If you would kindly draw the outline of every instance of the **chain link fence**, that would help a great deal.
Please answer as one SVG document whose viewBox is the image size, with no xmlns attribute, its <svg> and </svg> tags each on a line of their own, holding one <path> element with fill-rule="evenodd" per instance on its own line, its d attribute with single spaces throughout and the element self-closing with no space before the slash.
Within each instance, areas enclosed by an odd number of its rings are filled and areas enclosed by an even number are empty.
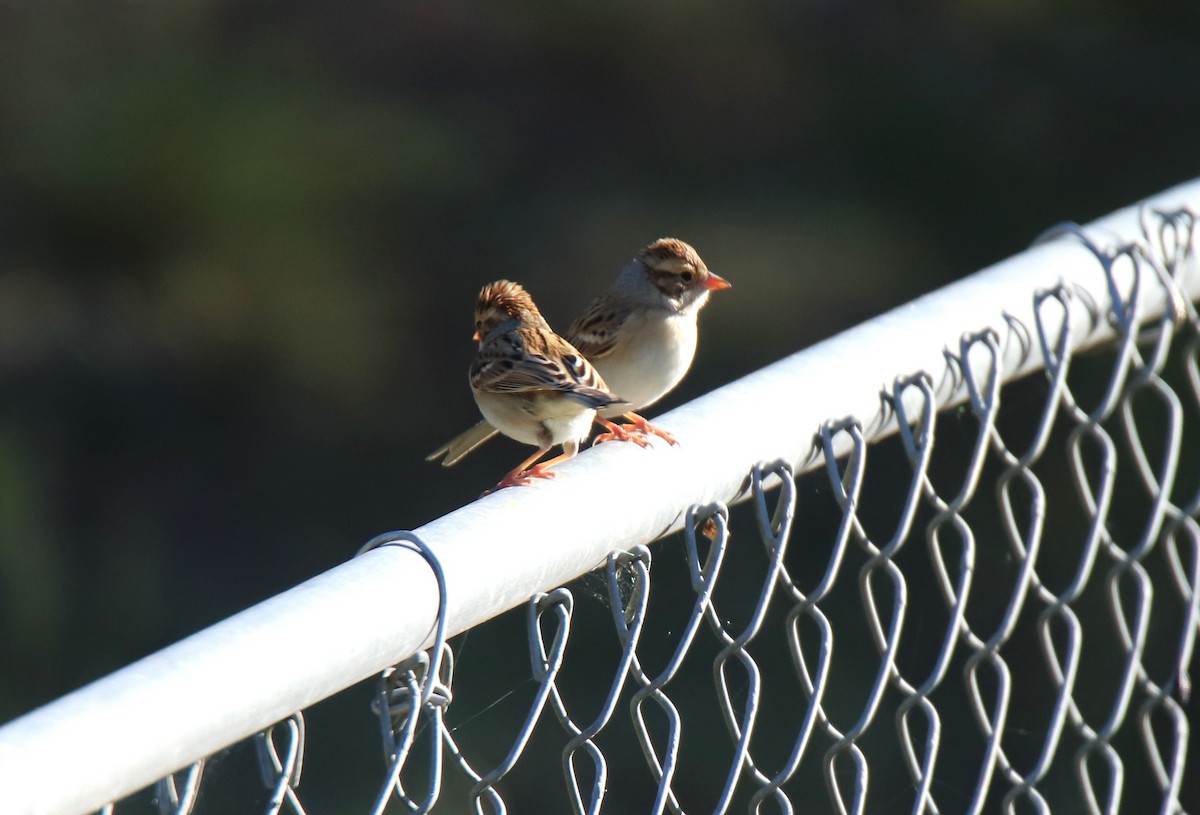
<svg viewBox="0 0 1200 815">
<path fill-rule="evenodd" d="M 346 795 L 309 797 L 304 781 L 306 720 L 296 712 L 213 761 L 202 761 L 101 812 L 576 812 L 718 813 L 1183 812 L 1197 808 L 1196 784 L 1184 785 L 1192 709 L 1189 676 L 1200 613 L 1200 321 L 1192 299 L 1200 290 L 1193 211 L 1142 206 L 1132 236 L 1066 226 L 1041 241 L 1083 249 L 1099 272 L 1100 291 L 1070 279 L 1023 293 L 1031 314 L 963 335 L 935 369 L 895 370 L 874 411 L 778 431 L 802 434 L 803 455 L 763 458 L 741 477 L 740 500 L 688 499 L 677 531 L 649 548 L 657 533 L 612 545 L 596 571 L 530 597 L 522 610 L 463 627 L 452 619 L 475 599 L 456 595 L 446 552 L 420 531 L 380 535 L 363 551 L 404 550 L 410 567 L 431 574 L 438 611 L 420 650 L 349 693 L 352 709 L 376 717 L 382 754 L 337 779 Z M 209 787 L 236 786 L 233 803 Z"/>
</svg>

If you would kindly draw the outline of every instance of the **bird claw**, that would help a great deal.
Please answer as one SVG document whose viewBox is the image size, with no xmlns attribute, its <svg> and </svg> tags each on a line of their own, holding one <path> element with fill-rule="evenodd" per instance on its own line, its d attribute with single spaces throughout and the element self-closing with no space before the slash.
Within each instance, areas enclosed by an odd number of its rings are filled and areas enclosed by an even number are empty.
<svg viewBox="0 0 1200 815">
<path fill-rule="evenodd" d="M 527 470 L 507 475 L 494 487 L 486 490 L 481 493 L 480 497 L 484 497 L 507 487 L 526 486 L 539 479 L 553 479 L 558 475 L 555 471 L 543 468 L 542 465 L 537 465 Z"/>
<path fill-rule="evenodd" d="M 637 431 L 646 434 L 653 434 L 667 441 L 670 446 L 678 446 L 678 442 L 672 434 L 653 425 L 648 422 L 645 422 L 637 426 Z"/>
<path fill-rule="evenodd" d="M 638 434 L 636 431 L 632 432 L 628 431 L 622 425 L 613 424 L 608 432 L 603 433 L 596 436 L 593 442 L 593 446 L 599 444 L 610 441 L 626 441 L 631 442 L 642 448 L 651 446 L 651 442 L 643 435 Z"/>
<path fill-rule="evenodd" d="M 652 435 L 658 436 L 673 446 L 677 446 L 678 442 L 672 434 L 655 426 L 639 415 L 632 413 L 624 415 L 630 420 L 630 424 L 619 424 L 603 419 L 596 419 L 607 431 L 595 437 L 593 445 L 611 441 L 630 441 L 643 448 L 650 447 L 651 443 L 647 436 Z"/>
</svg>

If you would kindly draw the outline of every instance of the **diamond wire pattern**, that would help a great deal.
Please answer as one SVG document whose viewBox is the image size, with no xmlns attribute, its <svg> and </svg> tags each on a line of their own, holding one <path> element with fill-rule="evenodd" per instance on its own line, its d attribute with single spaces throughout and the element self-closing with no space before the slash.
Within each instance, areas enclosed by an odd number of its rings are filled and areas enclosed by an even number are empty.
<svg viewBox="0 0 1200 815">
<path fill-rule="evenodd" d="M 439 628 L 436 645 L 383 672 L 376 695 L 386 769 L 372 813 L 433 811 L 453 767 L 467 780 L 474 813 L 507 813 L 502 791 L 538 730 L 562 731 L 561 769 L 573 813 L 605 812 L 606 797 L 627 782 L 629 744 L 604 750 L 604 736 L 623 708 L 652 791 L 638 812 L 791 813 L 796 811 L 1023 812 L 1078 811 L 1183 813 L 1191 663 L 1200 617 L 1200 478 L 1184 444 L 1185 417 L 1200 421 L 1200 318 L 1178 284 L 1195 259 L 1195 217 L 1189 212 L 1144 212 L 1142 242 L 1104 249 L 1076 226 L 1060 227 L 1090 249 L 1106 273 L 1112 309 L 1098 314 L 1089 292 L 1062 286 L 1032 294 L 1038 324 L 965 335 L 946 363 L 969 397 L 961 413 L 940 412 L 930 372 L 899 377 L 881 401 L 895 417 L 907 476 L 889 489 L 903 498 L 888 535 L 876 537 L 863 499 L 870 445 L 855 417 L 828 422 L 815 437 L 837 520 L 827 540 L 818 541 L 801 515 L 800 482 L 784 461 L 761 464 L 750 475 L 753 514 L 766 557 L 756 583 L 738 577 L 737 594 L 756 597 L 745 613 L 720 613 L 730 596 L 717 591 L 732 554 L 730 509 L 721 503 L 690 508 L 682 537 L 692 608 L 663 656 L 639 650 L 651 619 L 652 555 L 644 545 L 611 555 L 605 569 L 606 602 L 620 653 L 603 698 L 588 715 L 569 708 L 560 679 L 576 607 L 574 592 L 563 588 L 531 598 L 525 608 L 533 697 L 495 768 L 477 771 L 446 718 L 453 699 L 455 654 Z M 727 758 L 715 797 L 701 800 L 684 768 L 688 661 L 711 658 L 712 690 L 725 734 L 706 751 Z M 305 813 L 297 793 L 304 750 L 304 720 L 299 713 L 255 738 L 269 812 Z M 1036 418 L 1013 430 L 1002 421 L 1001 366 L 1007 342 L 1041 359 L 1044 383 Z M 1102 388 L 1076 388 L 1070 336 L 1083 318 L 1111 321 L 1118 333 Z M 853 705 L 834 667 L 836 654 L 855 645 L 838 594 L 855 585 L 872 660 L 858 664 Z M 203 762 L 158 784 L 160 812 L 191 813 L 204 768 Z M 763 727 L 767 667 L 790 709 L 788 737 L 760 748 L 755 732 Z M 935 463 L 938 422 L 949 423 L 960 475 L 948 489 Z M 1066 528 L 1054 519 L 1063 488 L 1048 478 L 1056 465 L 1070 483 L 1081 524 Z M 446 589 L 435 557 L 410 533 L 389 533 L 366 545 L 406 545 L 421 551 L 438 578 L 444 615 Z M 1172 306 L 1162 318 L 1146 318 L 1144 291 L 1165 291 Z M 788 657 L 773 661 L 754 657 L 764 639 L 783 636 Z M 937 644 L 923 666 L 904 647 L 917 638 Z M 916 614 L 924 594 L 943 606 L 942 620 Z M 800 574 L 805 550 L 826 552 L 821 568 Z M 819 763 L 825 795 L 800 780 Z M 1182 398 L 1164 377 L 1170 364 L 1181 370 Z M 839 435 L 849 439 L 850 453 L 839 460 L 832 455 Z M 872 769 L 893 781 L 872 784 Z"/>
</svg>

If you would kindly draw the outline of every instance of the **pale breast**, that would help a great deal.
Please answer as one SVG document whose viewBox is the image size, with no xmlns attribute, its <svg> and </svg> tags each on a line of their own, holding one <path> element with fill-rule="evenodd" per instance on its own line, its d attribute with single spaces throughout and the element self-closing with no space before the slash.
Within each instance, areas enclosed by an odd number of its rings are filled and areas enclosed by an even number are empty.
<svg viewBox="0 0 1200 815">
<path fill-rule="evenodd" d="M 601 416 L 612 417 L 630 411 L 637 411 L 654 403 L 677 385 L 691 366 L 697 343 L 697 327 L 694 315 L 663 318 L 661 312 L 633 317 L 622 329 L 622 339 L 611 353 L 593 362 L 610 391 L 626 401 L 628 405 L 614 406 L 601 411 Z"/>
</svg>

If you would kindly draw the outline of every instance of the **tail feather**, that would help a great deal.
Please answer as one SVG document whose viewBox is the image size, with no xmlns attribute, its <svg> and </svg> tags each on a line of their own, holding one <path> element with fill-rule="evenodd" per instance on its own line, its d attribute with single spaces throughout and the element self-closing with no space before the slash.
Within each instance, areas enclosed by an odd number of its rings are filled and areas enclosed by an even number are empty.
<svg viewBox="0 0 1200 815">
<path fill-rule="evenodd" d="M 426 461 L 432 462 L 442 458 L 441 465 L 447 467 L 454 465 L 477 447 L 496 435 L 498 431 L 486 421 L 481 421 L 453 438 L 426 457 Z"/>
<path fill-rule="evenodd" d="M 579 386 L 567 392 L 568 396 L 591 408 L 600 409 L 614 405 L 623 405 L 628 403 L 620 397 L 600 389 L 586 386 Z"/>
</svg>

